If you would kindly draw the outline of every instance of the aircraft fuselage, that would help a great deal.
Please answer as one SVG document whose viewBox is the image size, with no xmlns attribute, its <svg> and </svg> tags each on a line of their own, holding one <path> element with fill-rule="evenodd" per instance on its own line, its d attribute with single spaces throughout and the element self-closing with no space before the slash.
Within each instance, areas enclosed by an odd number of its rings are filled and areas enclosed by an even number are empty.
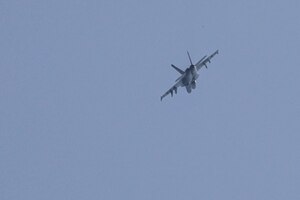
<svg viewBox="0 0 300 200">
<path fill-rule="evenodd" d="M 188 93 L 190 93 L 192 89 L 195 89 L 196 87 L 196 80 L 199 76 L 199 74 L 197 72 L 196 68 L 193 66 L 191 66 L 185 70 L 185 74 L 183 75 L 184 77 L 182 79 L 182 86 L 185 87 L 186 87 Z"/>
</svg>

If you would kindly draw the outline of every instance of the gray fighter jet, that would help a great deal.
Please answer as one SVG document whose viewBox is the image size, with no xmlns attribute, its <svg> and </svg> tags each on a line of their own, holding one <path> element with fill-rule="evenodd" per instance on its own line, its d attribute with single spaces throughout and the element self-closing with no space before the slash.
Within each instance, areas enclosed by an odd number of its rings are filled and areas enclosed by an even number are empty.
<svg viewBox="0 0 300 200">
<path fill-rule="evenodd" d="M 173 92 L 177 93 L 177 88 L 181 86 L 182 87 L 186 87 L 187 92 L 190 93 L 191 93 L 192 89 L 195 89 L 196 87 L 196 80 L 199 76 L 198 72 L 197 71 L 201 69 L 204 65 L 207 69 L 207 63 L 210 63 L 210 61 L 215 55 L 219 53 L 218 50 L 214 52 L 214 53 L 207 57 L 208 56 L 205 56 L 199 61 L 194 65 L 192 62 L 189 52 L 187 52 L 189 59 L 191 65 L 184 71 L 180 69 L 174 65 L 173 64 L 171 65 L 175 70 L 181 74 L 182 75 L 178 78 L 177 78 L 175 82 L 176 82 L 168 91 L 161 96 L 161 102 L 163 98 L 169 94 L 171 94 L 171 96 L 173 96 Z"/>
</svg>

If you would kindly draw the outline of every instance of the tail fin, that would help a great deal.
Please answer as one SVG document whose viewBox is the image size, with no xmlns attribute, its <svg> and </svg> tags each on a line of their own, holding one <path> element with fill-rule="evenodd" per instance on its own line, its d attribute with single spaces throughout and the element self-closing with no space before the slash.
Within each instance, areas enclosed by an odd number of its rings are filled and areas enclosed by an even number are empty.
<svg viewBox="0 0 300 200">
<path fill-rule="evenodd" d="M 187 52 L 191 66 L 193 66 L 193 65 L 189 52 L 187 50 Z"/>
</svg>

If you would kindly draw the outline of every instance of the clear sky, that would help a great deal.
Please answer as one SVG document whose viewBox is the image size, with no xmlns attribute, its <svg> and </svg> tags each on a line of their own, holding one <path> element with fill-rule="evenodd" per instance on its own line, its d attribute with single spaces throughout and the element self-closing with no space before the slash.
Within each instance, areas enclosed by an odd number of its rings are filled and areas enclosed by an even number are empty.
<svg viewBox="0 0 300 200">
<path fill-rule="evenodd" d="M 125 0 L 99 1 L 62 0 L 44 1 L 30 0 L 24 1 L 2 0 L 0 7 L 0 200 L 64 199 L 143 200 L 164 199 L 179 200 L 183 199 L 228 200 L 300 200 L 300 36 L 300 2 L 296 0 L 281 1 L 277 0 L 189 1 L 156 0 L 152 1 Z M 161 103 L 160 96 L 173 85 L 179 74 L 170 67 L 171 63 L 183 69 L 190 65 L 185 51 L 189 51 L 194 62 L 218 49 L 220 53 L 214 57 L 207 69 L 201 69 L 196 90 L 189 94 L 181 87 L 175 97 L 168 96 Z"/>
</svg>

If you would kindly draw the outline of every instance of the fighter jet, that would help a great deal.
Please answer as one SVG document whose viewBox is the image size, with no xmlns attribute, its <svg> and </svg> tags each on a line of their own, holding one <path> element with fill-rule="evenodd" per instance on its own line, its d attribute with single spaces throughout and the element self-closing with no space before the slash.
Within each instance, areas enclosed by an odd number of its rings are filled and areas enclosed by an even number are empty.
<svg viewBox="0 0 300 200">
<path fill-rule="evenodd" d="M 175 70 L 181 74 L 182 75 L 178 78 L 177 78 L 175 82 L 176 82 L 168 91 L 161 96 L 161 102 L 163 98 L 169 94 L 173 97 L 173 93 L 174 91 L 176 95 L 177 93 L 177 88 L 180 87 L 186 87 L 187 92 L 190 93 L 191 93 L 192 89 L 195 89 L 196 87 L 196 81 L 199 76 L 198 71 L 199 70 L 204 66 L 207 68 L 207 63 L 210 63 L 211 59 L 217 54 L 220 52 L 217 49 L 214 53 L 207 57 L 208 56 L 205 56 L 201 59 L 194 65 L 192 62 L 189 52 L 187 50 L 188 57 L 190 62 L 190 66 L 184 71 L 172 64 L 171 65 Z"/>
</svg>

